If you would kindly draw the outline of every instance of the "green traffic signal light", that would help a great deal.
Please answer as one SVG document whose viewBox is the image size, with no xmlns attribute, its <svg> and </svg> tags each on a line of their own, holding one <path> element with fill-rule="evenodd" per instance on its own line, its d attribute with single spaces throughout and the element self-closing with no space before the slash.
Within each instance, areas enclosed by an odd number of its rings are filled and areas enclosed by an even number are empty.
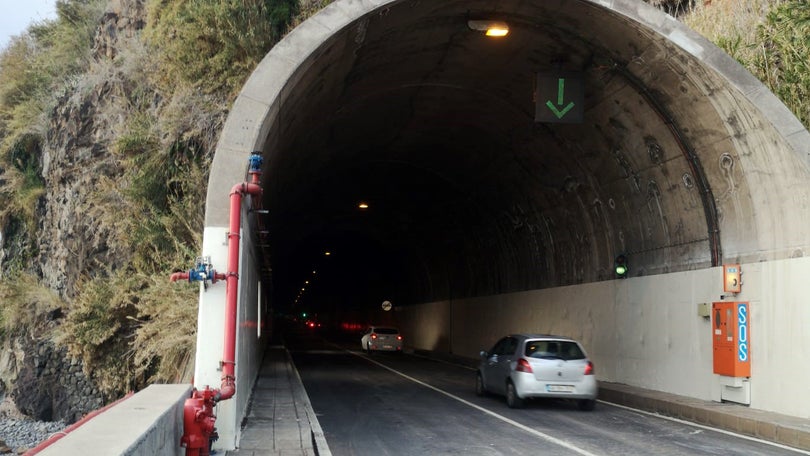
<svg viewBox="0 0 810 456">
<path fill-rule="evenodd" d="M 307 314 L 306 312 L 302 312 L 301 316 L 305 318 L 306 316 L 307 318 Z"/>
<path fill-rule="evenodd" d="M 629 269 L 626 256 L 623 254 L 617 256 L 614 263 L 614 269 L 616 274 L 618 278 L 625 278 Z"/>
</svg>

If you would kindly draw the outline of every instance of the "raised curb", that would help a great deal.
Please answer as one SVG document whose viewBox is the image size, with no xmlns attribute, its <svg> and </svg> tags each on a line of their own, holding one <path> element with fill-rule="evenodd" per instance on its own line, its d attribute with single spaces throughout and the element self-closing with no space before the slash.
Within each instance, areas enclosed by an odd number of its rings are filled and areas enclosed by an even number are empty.
<svg viewBox="0 0 810 456">
<path fill-rule="evenodd" d="M 810 420 L 754 409 L 738 404 L 707 401 L 610 382 L 600 382 L 599 400 L 617 404 L 713 427 L 804 450 L 810 450 Z"/>
</svg>

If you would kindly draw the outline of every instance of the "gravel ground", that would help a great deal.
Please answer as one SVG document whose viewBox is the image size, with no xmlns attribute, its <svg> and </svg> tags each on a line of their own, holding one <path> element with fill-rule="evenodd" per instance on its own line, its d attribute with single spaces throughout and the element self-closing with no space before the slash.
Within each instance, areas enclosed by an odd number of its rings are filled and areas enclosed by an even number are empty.
<svg viewBox="0 0 810 456">
<path fill-rule="evenodd" d="M 0 439 L 4 442 L 6 447 L 12 450 L 27 449 L 33 448 L 42 442 L 48 439 L 51 435 L 60 431 L 66 427 L 66 424 L 61 422 L 42 422 L 24 419 L 4 418 L 0 418 Z M 2 452 L 2 446 L 0 446 L 0 455 Z"/>
</svg>

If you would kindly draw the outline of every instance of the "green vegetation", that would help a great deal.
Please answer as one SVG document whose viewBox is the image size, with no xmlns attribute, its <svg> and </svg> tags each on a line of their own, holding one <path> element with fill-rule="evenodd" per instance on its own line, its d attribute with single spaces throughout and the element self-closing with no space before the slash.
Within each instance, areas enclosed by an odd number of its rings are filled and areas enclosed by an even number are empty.
<svg viewBox="0 0 810 456">
<path fill-rule="evenodd" d="M 159 61 L 164 77 L 159 83 L 165 87 L 176 83 L 175 77 L 205 93 L 225 92 L 231 94 L 237 91 L 253 69 L 275 43 L 280 39 L 297 12 L 298 0 L 224 0 L 220 1 L 202 0 L 151 0 L 148 5 L 149 14 L 145 33 L 148 43 L 160 51 Z"/>
<path fill-rule="evenodd" d="M 0 333 L 3 337 L 18 336 L 28 336 L 37 332 L 43 325 L 47 325 L 47 318 L 43 320 L 42 315 L 48 315 L 58 311 L 64 304 L 55 292 L 42 285 L 34 275 L 27 273 L 21 273 L 12 281 L 4 281 L 0 287 L 0 300 L 3 304 L 0 308 Z"/>
<path fill-rule="evenodd" d="M 810 127 L 810 105 L 807 101 L 810 97 L 810 4 L 805 0 L 716 0 L 709 4 L 699 6 L 684 18 L 685 23 L 711 40 L 733 57 L 767 85 L 799 119 L 806 127 Z"/>
<path fill-rule="evenodd" d="M 36 24 L 0 52 L 0 224 L 5 252 L 0 289 L 0 335 L 50 338 L 84 361 L 84 366 L 110 398 L 150 382 L 186 380 L 195 341 L 197 288 L 168 283 L 168 275 L 174 268 L 190 268 L 201 247 L 205 188 L 214 147 L 229 106 L 242 84 L 271 47 L 290 29 L 331 2 L 327 0 L 149 0 L 147 24 L 140 37 L 118 41 L 115 56 L 93 56 L 93 38 L 108 0 L 57 0 L 58 19 Z M 104 232 L 106 247 L 118 256 L 99 269 L 99 263 L 85 264 L 78 281 L 59 296 L 41 283 L 37 275 L 37 227 L 42 223 L 45 186 L 42 165 L 44 149 L 58 147 L 48 135 L 49 124 L 66 106 L 77 112 L 97 94 L 94 146 L 103 149 L 110 173 L 97 176 L 77 209 Z M 650 0 L 710 38 L 754 72 L 808 125 L 808 44 L 810 13 L 806 0 L 715 0 L 684 15 L 688 0 Z"/>
<path fill-rule="evenodd" d="M 198 291 L 192 287 L 168 287 L 165 274 L 149 275 L 121 270 L 103 276 L 88 278 L 81 283 L 81 293 L 72 305 L 66 319 L 55 335 L 56 341 L 68 347 L 70 355 L 83 359 L 86 373 L 96 379 L 100 388 L 110 395 L 119 395 L 129 390 L 137 390 L 149 382 L 180 378 L 194 348 L 196 309 L 194 304 Z"/>
<path fill-rule="evenodd" d="M 297 19 L 297 0 L 149 0 L 147 26 L 138 38 L 117 41 L 114 58 L 93 55 L 93 39 L 107 0 L 58 0 L 58 19 L 34 25 L 0 54 L 0 225 L 3 229 L 5 251 L 12 253 L 4 260 L 0 290 L 0 329 L 5 337 L 18 336 L 21 328 L 30 328 L 34 337 L 50 338 L 84 361 L 84 368 L 110 398 L 152 382 L 188 380 L 196 334 L 197 288 L 167 282 L 174 269 L 191 267 L 201 247 L 204 203 L 209 163 L 229 105 L 255 66 Z M 37 259 L 37 227 L 42 216 L 45 177 L 41 166 L 44 148 L 61 146 L 46 143 L 49 124 L 58 112 L 81 112 L 90 101 L 94 104 L 91 124 L 109 127 L 96 129 L 95 146 L 105 148 L 106 172 L 94 179 L 76 210 L 104 231 L 106 247 L 119 256 L 98 270 L 99 264 L 85 265 L 80 279 L 59 297 L 39 282 L 33 262 Z M 60 322 L 54 331 L 36 323 L 40 321 Z M 315 5 L 329 2 L 311 2 L 305 13 L 311 14 Z"/>
<path fill-rule="evenodd" d="M 696 2 L 693 0 L 644 0 L 652 5 L 676 17 L 679 17 L 689 12 L 692 6 Z"/>
<path fill-rule="evenodd" d="M 268 2 L 249 2 L 246 12 L 236 7 L 238 2 L 184 1 L 149 3 L 151 22 L 147 25 L 145 46 L 136 45 L 120 57 L 114 74 L 130 89 L 123 94 L 127 101 L 118 109 L 126 113 L 126 121 L 111 142 L 111 150 L 125 171 L 123 177 L 102 179 L 88 207 L 109 207 L 113 203 L 120 209 L 99 214 L 105 225 L 113 228 L 113 242 L 132 255 L 126 266 L 82 283 L 77 297 L 63 326 L 66 343 L 74 356 L 79 356 L 94 370 L 103 390 L 109 393 L 124 392 L 120 388 L 136 389 L 149 381 L 176 381 L 186 374 L 195 342 L 197 287 L 168 284 L 168 274 L 177 267 L 190 267 L 200 249 L 208 168 L 216 138 L 237 85 L 241 84 L 272 43 L 248 46 L 251 37 L 243 36 L 234 45 L 231 41 L 240 29 L 269 16 L 280 28 L 290 21 L 283 16 L 288 9 L 271 9 Z M 198 43 L 203 42 L 207 60 L 200 59 Z M 171 40 L 160 33 L 170 29 Z M 163 102 L 153 103 L 157 93 Z"/>
<path fill-rule="evenodd" d="M 0 221 L 13 217 L 21 224 L 22 231 L 29 233 L 36 222 L 36 214 L 37 202 L 44 192 L 44 183 L 41 176 L 41 168 L 38 163 L 41 155 L 41 137 L 33 133 L 23 133 L 18 136 L 15 142 L 11 144 L 3 160 L 6 171 L 2 176 L 7 182 L 0 190 L 0 200 L 4 203 L 0 212 Z"/>
<path fill-rule="evenodd" d="M 46 113 L 54 104 L 53 92 L 58 87 L 64 86 L 66 81 L 85 70 L 89 63 L 93 35 L 105 2 L 101 0 L 63 0 L 56 3 L 58 19 L 32 25 L 27 34 L 13 39 L 0 56 L 0 149 L 0 227 L 13 223 L 19 228 L 15 232 L 29 248 L 15 252 L 18 256 L 22 255 L 28 258 L 16 258 L 19 263 L 25 263 L 37 250 L 32 248 L 37 202 L 44 191 L 39 164 L 47 123 Z"/>
<path fill-rule="evenodd" d="M 56 2 L 57 19 L 32 25 L 27 34 L 13 39 L 0 57 L 0 72 L 3 76 L 0 88 L 0 145 L 5 151 L 22 135 L 28 133 L 45 134 L 47 127 L 45 113 L 54 104 L 53 94 L 54 90 L 65 85 L 67 81 L 86 70 L 91 62 L 92 39 L 107 0 L 61 0 Z"/>
<path fill-rule="evenodd" d="M 791 0 L 780 5 L 768 13 L 766 21 L 758 30 L 761 48 L 753 62 L 753 66 L 756 70 L 755 74 L 768 85 L 775 95 L 784 101 L 788 108 L 795 113 L 801 122 L 806 126 L 810 125 L 810 51 L 810 4 L 805 0 Z"/>
</svg>

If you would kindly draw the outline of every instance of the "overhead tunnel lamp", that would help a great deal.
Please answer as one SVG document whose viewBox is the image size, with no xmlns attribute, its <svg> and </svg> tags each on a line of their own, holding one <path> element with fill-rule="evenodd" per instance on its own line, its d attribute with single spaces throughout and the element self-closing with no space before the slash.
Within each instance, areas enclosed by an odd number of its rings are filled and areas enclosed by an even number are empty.
<svg viewBox="0 0 810 456">
<path fill-rule="evenodd" d="M 476 31 L 484 32 L 486 36 L 493 37 L 505 37 L 509 32 L 509 28 L 506 22 L 489 20 L 468 20 L 467 24 L 470 29 Z"/>
</svg>

